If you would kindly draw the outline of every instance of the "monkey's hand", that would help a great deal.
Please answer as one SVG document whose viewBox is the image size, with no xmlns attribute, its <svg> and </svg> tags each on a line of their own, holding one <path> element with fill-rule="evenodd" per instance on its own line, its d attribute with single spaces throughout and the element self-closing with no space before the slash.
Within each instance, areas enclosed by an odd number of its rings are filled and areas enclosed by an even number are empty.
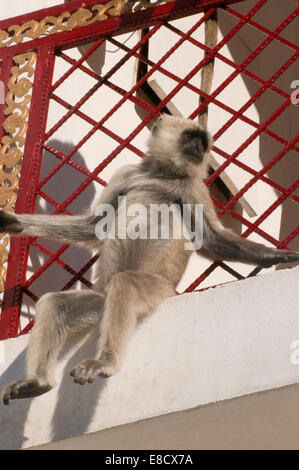
<svg viewBox="0 0 299 470">
<path fill-rule="evenodd" d="M 22 224 L 20 223 L 15 215 L 11 213 L 0 210 L 0 233 L 18 233 L 22 232 L 23 228 Z"/>
</svg>

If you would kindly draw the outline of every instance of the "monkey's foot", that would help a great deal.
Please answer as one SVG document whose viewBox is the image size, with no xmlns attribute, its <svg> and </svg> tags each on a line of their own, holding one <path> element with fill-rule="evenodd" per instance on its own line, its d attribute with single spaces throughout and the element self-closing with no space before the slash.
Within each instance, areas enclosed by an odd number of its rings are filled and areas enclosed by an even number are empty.
<svg viewBox="0 0 299 470">
<path fill-rule="evenodd" d="M 2 400 L 5 405 L 9 404 L 11 400 L 35 397 L 43 394 L 51 390 L 52 386 L 48 383 L 37 378 L 30 378 L 26 379 L 22 379 L 11 384 L 5 388 L 2 394 Z"/>
<path fill-rule="evenodd" d="M 267 268 L 277 264 L 284 263 L 289 263 L 298 262 L 299 260 L 299 253 L 294 251 L 280 250 L 275 250 L 274 252 L 272 251 L 264 257 L 264 260 L 259 264 L 263 267 Z"/>
<path fill-rule="evenodd" d="M 91 383 L 95 380 L 95 378 L 99 376 L 103 378 L 106 378 L 112 375 L 116 372 L 114 365 L 110 362 L 106 360 L 98 359 L 100 360 L 83 360 L 80 364 L 73 368 L 70 374 L 74 378 L 74 382 L 84 385 L 86 382 Z"/>
<path fill-rule="evenodd" d="M 18 233 L 22 231 L 23 230 L 23 226 L 22 225 L 13 214 L 0 210 L 0 233 L 6 232 L 9 233 Z"/>
</svg>

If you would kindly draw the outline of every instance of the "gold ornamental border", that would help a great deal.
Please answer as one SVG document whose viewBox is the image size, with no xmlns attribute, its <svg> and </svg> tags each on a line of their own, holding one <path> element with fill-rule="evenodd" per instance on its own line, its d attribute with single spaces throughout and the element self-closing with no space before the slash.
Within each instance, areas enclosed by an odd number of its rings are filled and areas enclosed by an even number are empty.
<svg viewBox="0 0 299 470">
<path fill-rule="evenodd" d="M 27 120 L 29 113 L 29 109 L 31 98 L 30 91 L 32 87 L 32 79 L 35 70 L 36 52 L 27 52 L 13 57 L 13 61 L 15 65 L 11 68 L 11 75 L 7 85 L 8 91 L 5 100 L 5 105 L 4 114 L 6 117 L 2 126 L 5 132 L 1 140 L 0 157 L 0 207 L 7 211 L 13 212 L 17 196 L 21 166 L 21 160 L 23 156 L 23 148 L 25 144 L 25 138 L 28 125 Z M 0 292 L 4 291 L 4 283 L 6 275 L 6 268 L 5 264 L 8 258 L 9 239 L 9 235 L 0 235 Z"/>
<path fill-rule="evenodd" d="M 163 3 L 168 3 L 174 0 L 157 0 L 152 2 L 149 0 L 111 0 L 104 4 L 98 4 L 85 8 L 80 8 L 73 12 L 66 11 L 57 16 L 48 16 L 39 21 L 33 20 L 27 22 L 21 25 L 11 25 L 5 30 L 0 30 L 0 47 L 7 47 L 13 44 L 18 44 L 23 42 L 25 38 L 36 39 L 44 35 L 48 35 L 60 32 L 70 31 L 76 28 L 87 26 L 96 22 L 105 20 L 111 16 L 119 16 L 129 11 L 134 12 L 144 9 L 151 8 Z"/>
</svg>

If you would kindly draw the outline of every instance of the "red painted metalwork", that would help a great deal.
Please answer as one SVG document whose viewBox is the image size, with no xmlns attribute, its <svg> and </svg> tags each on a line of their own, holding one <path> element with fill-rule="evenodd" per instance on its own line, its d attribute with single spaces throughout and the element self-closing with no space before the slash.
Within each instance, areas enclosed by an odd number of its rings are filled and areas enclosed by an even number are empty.
<svg viewBox="0 0 299 470">
<path fill-rule="evenodd" d="M 0 78 L 6 85 L 9 79 L 13 56 L 32 50 L 37 51 L 34 81 L 16 211 L 32 213 L 35 209 L 36 198 L 40 197 L 54 207 L 53 213 L 71 214 L 70 205 L 93 182 L 105 187 L 107 183 L 100 173 L 126 148 L 141 159 L 144 153 L 132 141 L 161 109 L 183 88 L 194 94 L 194 109 L 189 117 L 195 119 L 200 111 L 211 102 L 231 116 L 215 134 L 213 151 L 224 159 L 223 163 L 207 180 L 208 186 L 230 165 L 240 168 L 250 176 L 249 181 L 226 204 L 213 198 L 220 218 L 228 214 L 247 228 L 242 236 L 246 237 L 254 232 L 276 247 L 288 249 L 288 245 L 299 232 L 298 226 L 282 240 L 278 240 L 259 225 L 286 199 L 298 204 L 299 198 L 295 191 L 299 185 L 299 179 L 285 187 L 270 178 L 267 173 L 284 158 L 291 149 L 299 153 L 298 137 L 288 140 L 269 127 L 290 104 L 290 95 L 274 82 L 298 59 L 299 48 L 283 36 L 281 32 L 299 15 L 299 7 L 286 17 L 281 17 L 281 23 L 272 31 L 256 20 L 255 16 L 268 0 L 258 0 L 245 15 L 227 6 L 239 0 L 177 0 L 133 13 L 129 12 L 119 17 L 109 17 L 103 21 L 34 39 L 28 39 L 15 45 L 0 48 L 0 57 L 2 61 Z M 98 256 L 93 256 L 77 272 L 62 258 L 70 246 L 64 245 L 53 251 L 37 239 L 13 239 L 11 245 L 0 326 L 0 339 L 27 333 L 33 325 L 32 319 L 21 330 L 19 322 L 23 293 L 36 302 L 39 298 L 34 292 L 34 284 L 54 263 L 70 275 L 71 279 L 61 286 L 62 290 L 72 288 L 78 280 L 87 288 L 93 287 L 86 275 Z M 262 182 L 280 193 L 275 202 L 256 218 L 254 224 L 238 213 L 235 206 L 240 199 L 257 182 Z M 234 25 L 213 50 L 192 36 L 216 7 L 224 8 L 235 20 Z M 244 25 L 250 25 L 266 37 L 241 63 L 236 63 L 221 53 L 222 47 L 230 41 Z M 115 141 L 116 147 L 91 171 L 73 159 L 76 153 L 98 131 Z M 253 60 L 266 49 L 274 40 L 291 50 L 290 58 L 267 79 L 259 76 L 248 68 Z M 259 171 L 251 168 L 250 163 L 238 160 L 242 152 L 261 134 L 280 144 L 281 150 Z M 206 95 L 201 89 L 190 81 L 213 56 L 232 68 L 232 72 L 210 95 Z M 68 153 L 56 149 L 48 141 L 73 115 L 92 127 Z M 147 114 L 129 135 L 122 137 L 110 128 L 107 121 L 127 102 L 139 105 Z M 238 111 L 222 101 L 218 95 L 241 74 L 258 84 L 258 89 Z M 196 50 L 206 51 L 207 55 L 182 78 L 166 68 L 165 61 L 186 42 Z M 48 16 L 56 16 L 67 10 L 71 12 L 100 3 L 107 3 L 107 0 L 75 1 L 0 22 L 0 29 L 6 29 L 12 25 L 20 25 L 32 20 L 38 21 Z M 125 54 L 105 75 L 101 76 L 83 64 L 105 40 L 118 47 Z M 134 93 L 151 77 L 156 70 L 175 83 L 174 89 L 156 106 L 151 105 Z M 57 202 L 54 197 L 47 194 L 46 186 L 65 166 L 69 166 L 82 175 L 83 180 L 63 201 Z M 177 42 L 156 62 L 142 56 L 139 47 L 155 35 L 162 27 L 177 36 Z M 120 99 L 98 122 L 81 108 L 103 85 L 119 95 Z M 59 87 L 77 70 L 96 81 L 95 85 L 73 105 L 59 94 Z M 130 90 L 115 84 L 112 76 L 133 57 L 148 64 L 148 71 Z M 237 120 L 253 127 L 253 133 L 230 155 L 216 142 Z M 283 101 L 272 114 L 261 124 L 244 114 L 268 89 Z M 197 290 L 206 279 L 219 267 L 238 280 L 245 278 L 230 265 L 223 262 L 214 262 L 187 288 L 186 292 Z M 116 35 L 146 27 L 150 30 L 131 48 L 116 39 Z M 26 275 L 28 254 L 32 246 L 46 257 L 46 261 L 30 276 Z M 48 108 L 51 99 L 66 109 L 64 115 L 46 132 Z M 200 19 L 196 17 L 189 31 L 182 31 L 170 21 L 202 11 L 206 12 Z M 58 163 L 40 179 L 40 170 L 43 149 L 57 158 Z M 53 68 L 57 56 L 70 66 L 56 82 L 52 83 Z M 68 55 L 68 50 L 80 44 L 87 44 L 93 41 L 78 61 Z M 4 119 L 3 111 L 4 107 L 0 105 L 0 126 Z M 206 98 L 205 102 L 198 106 L 200 94 Z M 254 268 L 247 276 L 254 276 L 260 269 Z"/>
<path fill-rule="evenodd" d="M 224 3 L 231 4 L 245 0 L 179 0 L 156 6 L 155 8 L 140 11 L 130 14 L 125 14 L 121 16 L 108 18 L 107 20 L 89 25 L 77 28 L 72 31 L 62 32 L 34 40 L 34 47 L 40 47 L 50 45 L 64 49 L 76 45 L 82 44 L 82 42 L 90 40 L 106 34 L 117 35 L 153 25 L 163 20 L 176 19 L 197 13 L 212 7 L 218 6 Z M 11 48 L 9 53 L 7 49 L 0 50 L 0 58 L 10 54 L 14 55 L 22 53 L 28 49 L 28 42 L 9 47 Z M 83 2 L 82 5 L 89 5 L 103 3 L 107 3 L 107 0 L 94 1 L 90 0 L 87 2 Z M 22 21 L 22 17 L 18 17 L 20 24 L 29 20 L 29 15 L 24 15 Z M 46 14 L 46 16 L 53 15 L 52 8 L 43 10 Z M 59 9 L 60 12 L 70 10 L 70 2 L 63 9 Z M 0 22 L 0 29 L 7 27 L 7 19 L 4 23 Z"/>
<path fill-rule="evenodd" d="M 21 175 L 19 185 L 19 195 L 16 205 L 16 212 L 21 213 L 33 213 L 35 208 L 36 186 L 38 181 L 42 154 L 42 143 L 45 130 L 49 100 L 49 86 L 52 80 L 52 75 L 54 63 L 54 50 L 51 46 L 38 49 L 32 97 L 30 108 L 29 121 L 24 152 Z M 18 335 L 19 317 L 26 272 L 26 268 L 28 255 L 28 239 L 24 238 L 12 238 L 11 243 L 10 254 L 6 278 L 5 289 L 1 319 L 1 338 L 12 337 Z"/>
</svg>

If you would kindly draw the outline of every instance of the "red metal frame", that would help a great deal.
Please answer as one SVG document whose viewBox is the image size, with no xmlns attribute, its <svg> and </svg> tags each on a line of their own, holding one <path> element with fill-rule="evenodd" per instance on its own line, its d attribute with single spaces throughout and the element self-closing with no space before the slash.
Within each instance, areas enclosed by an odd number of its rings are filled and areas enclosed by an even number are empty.
<svg viewBox="0 0 299 470">
<path fill-rule="evenodd" d="M 138 29 L 148 27 L 164 20 L 172 20 L 194 14 L 207 9 L 225 4 L 232 4 L 245 0 L 178 0 L 156 6 L 156 7 L 132 13 L 110 18 L 104 21 L 77 28 L 72 31 L 58 33 L 34 40 L 33 46 L 36 48 L 43 46 L 50 45 L 64 49 L 81 43 L 98 37 L 105 34 L 118 35 Z M 6 29 L 9 25 L 16 24 L 22 24 L 33 19 L 37 20 L 46 16 L 56 16 L 65 11 L 71 11 L 76 10 L 80 6 L 84 8 L 91 5 L 108 3 L 107 0 L 87 0 L 83 2 L 76 1 L 39 11 L 35 13 L 20 16 L 0 22 L 0 29 Z M 9 47 L 10 51 L 6 49 L 0 50 L 0 58 L 9 55 L 13 55 L 20 54 L 28 50 L 28 42 Z"/>
<path fill-rule="evenodd" d="M 34 49 L 37 53 L 34 80 L 20 181 L 16 212 L 34 212 L 37 194 L 49 202 L 56 209 L 52 212 L 70 214 L 68 207 L 93 181 L 103 186 L 107 184 L 99 173 L 126 148 L 141 158 L 144 153 L 131 142 L 159 111 L 184 87 L 197 95 L 206 97 L 205 102 L 195 108 L 189 117 L 194 120 L 200 111 L 211 102 L 230 114 L 230 119 L 215 133 L 213 150 L 226 160 L 207 180 L 208 186 L 230 165 L 235 165 L 251 175 L 250 181 L 226 204 L 214 199 L 220 217 L 227 213 L 247 227 L 242 236 L 246 237 L 253 231 L 278 248 L 288 248 L 288 244 L 299 232 L 298 226 L 282 241 L 278 241 L 270 234 L 260 228 L 260 224 L 287 198 L 298 204 L 299 198 L 295 193 L 299 183 L 299 179 L 286 189 L 265 174 L 284 157 L 290 149 L 299 152 L 298 137 L 288 141 L 268 127 L 290 104 L 290 95 L 273 84 L 298 57 L 299 48 L 280 34 L 283 30 L 299 13 L 299 7 L 293 12 L 273 31 L 255 21 L 254 16 L 268 0 L 259 0 L 247 14 L 243 15 L 227 6 L 239 0 L 177 0 L 134 13 L 129 12 L 121 16 L 108 18 L 92 24 L 22 42 L 18 44 L 0 48 L 2 62 L 0 79 L 7 85 L 14 56 Z M 93 257 L 77 272 L 60 257 L 68 249 L 68 245 L 62 245 L 56 252 L 52 252 L 36 239 L 12 239 L 8 265 L 0 327 L 0 340 L 29 332 L 32 325 L 32 320 L 21 332 L 19 322 L 23 293 L 35 301 L 39 300 L 30 287 L 54 262 L 72 275 L 71 280 L 63 286 L 63 290 L 71 288 L 78 280 L 88 288 L 92 285 L 84 276 L 98 257 Z M 234 210 L 235 204 L 258 181 L 262 181 L 282 194 L 253 224 Z M 239 21 L 212 50 L 191 36 L 214 11 L 215 7 L 223 7 L 224 3 L 227 11 Z M 237 64 L 220 53 L 221 49 L 245 24 L 252 26 L 265 34 L 266 38 L 241 64 Z M 113 139 L 118 145 L 92 172 L 71 159 L 85 142 L 99 130 Z M 246 68 L 274 39 L 292 50 L 292 56 L 266 81 Z M 237 158 L 252 141 L 263 133 L 283 145 L 281 150 L 262 170 L 257 171 Z M 66 154 L 52 147 L 47 141 L 73 114 L 93 126 L 91 130 Z M 70 165 L 86 177 L 83 181 L 63 202 L 58 203 L 46 193 L 43 186 L 65 165 Z M 232 67 L 234 71 L 210 95 L 206 95 L 200 88 L 190 83 L 191 79 L 214 56 Z M 109 128 L 106 122 L 127 101 L 140 105 L 148 114 L 126 138 L 122 138 Z M 258 83 L 261 88 L 237 111 L 222 102 L 217 96 L 241 73 Z M 186 41 L 208 54 L 182 79 L 165 68 L 164 62 Z M 177 83 L 172 91 L 155 108 L 134 94 L 156 70 Z M 104 41 L 108 40 L 124 51 L 125 55 L 103 77 L 84 65 L 85 61 Z M 77 68 L 97 81 L 95 85 L 73 106 L 55 91 Z M 121 99 L 97 122 L 79 108 L 104 84 L 119 94 Z M 78 0 L 0 22 L 0 29 L 6 29 L 12 25 L 20 25 L 33 20 L 38 21 L 48 16 L 56 16 L 66 11 L 72 11 L 108 1 L 104 0 L 87 0 L 83 2 Z M 178 36 L 178 41 L 155 63 L 140 53 L 140 46 L 152 37 L 161 28 L 167 28 Z M 243 114 L 268 88 L 285 100 L 270 117 L 260 124 Z M 254 127 L 254 132 L 230 156 L 217 145 L 217 140 L 237 119 Z M 113 83 L 113 74 L 132 57 L 139 59 L 148 64 L 148 71 L 129 91 Z M 226 263 L 214 262 L 187 288 L 186 293 L 195 290 L 219 266 L 237 279 L 244 279 L 242 275 Z M 47 261 L 26 281 L 27 262 L 30 246 L 34 246 L 48 257 Z M 149 31 L 131 49 L 114 38 L 119 34 L 150 26 Z M 65 115 L 49 130 L 45 132 L 50 99 L 56 101 L 66 109 Z M 170 20 L 191 15 L 205 10 L 205 14 L 200 20 L 196 19 L 189 32 L 180 31 Z M 43 149 L 52 153 L 60 162 L 40 181 L 40 170 Z M 52 78 L 55 58 L 58 54 L 71 68 L 53 85 Z M 67 49 L 92 41 L 96 41 L 78 61 L 67 55 Z M 0 105 L 0 126 L 4 119 L 4 107 Z M 255 275 L 260 270 L 255 267 L 248 276 Z"/>
</svg>

